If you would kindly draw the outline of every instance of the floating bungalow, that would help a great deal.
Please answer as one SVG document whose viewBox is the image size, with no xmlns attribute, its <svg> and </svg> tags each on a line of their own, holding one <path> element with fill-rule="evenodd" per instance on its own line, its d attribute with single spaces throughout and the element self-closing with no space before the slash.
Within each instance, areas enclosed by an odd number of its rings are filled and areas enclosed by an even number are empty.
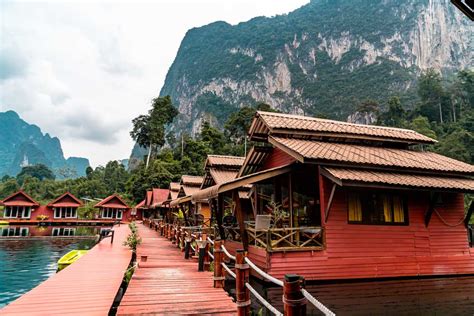
<svg viewBox="0 0 474 316">
<path fill-rule="evenodd" d="M 209 207 L 207 203 L 200 203 L 197 205 L 193 204 L 191 200 L 192 195 L 200 190 L 200 188 L 204 179 L 200 176 L 182 175 L 179 185 L 181 185 L 176 198 L 170 202 L 170 207 L 172 208 L 181 210 L 184 216 L 184 221 L 189 224 L 202 224 L 204 221 L 204 217 L 203 213 L 209 214 Z"/>
<path fill-rule="evenodd" d="M 147 218 L 151 219 L 158 218 L 163 218 L 168 208 L 165 205 L 165 203 L 168 198 L 170 193 L 170 189 L 153 188 L 152 190 L 148 191 L 145 199 L 140 203 L 143 213 L 143 218 Z"/>
<path fill-rule="evenodd" d="M 129 221 L 132 217 L 130 210 L 130 208 L 126 202 L 117 194 L 113 194 L 104 199 L 95 205 L 94 207 L 100 210 L 98 219 L 105 220 L 116 221 L 118 220 Z"/>
<path fill-rule="evenodd" d="M 411 130 L 355 124 L 303 116 L 263 112 L 257 112 L 249 131 L 249 139 L 258 144 L 249 151 L 235 179 L 217 184 L 192 194 L 194 200 L 222 201 L 214 204 L 221 237 L 226 239 L 225 245 L 231 252 L 243 247 L 248 250 L 251 260 L 275 277 L 280 278 L 289 273 L 295 273 L 316 280 L 469 274 L 474 273 L 474 253 L 468 242 L 467 225 L 474 209 L 473 205 L 465 212 L 463 193 L 474 193 L 474 166 L 428 151 L 427 147 L 437 141 Z M 235 216 L 235 221 L 223 221 L 225 209 L 222 200 L 232 198 L 231 216 Z M 241 189 L 250 185 L 247 203 L 243 202 Z"/>
<path fill-rule="evenodd" d="M 69 192 L 67 192 L 62 195 L 47 205 L 47 211 L 45 215 L 56 220 L 57 219 L 78 219 L 77 208 L 83 205 L 82 201 L 77 198 Z"/>
<path fill-rule="evenodd" d="M 0 202 L 0 204 L 4 206 L 3 215 L 3 219 L 16 220 L 23 220 L 27 221 L 31 219 L 32 213 L 40 207 L 40 204 L 23 191 L 22 190 L 10 195 Z"/>
</svg>

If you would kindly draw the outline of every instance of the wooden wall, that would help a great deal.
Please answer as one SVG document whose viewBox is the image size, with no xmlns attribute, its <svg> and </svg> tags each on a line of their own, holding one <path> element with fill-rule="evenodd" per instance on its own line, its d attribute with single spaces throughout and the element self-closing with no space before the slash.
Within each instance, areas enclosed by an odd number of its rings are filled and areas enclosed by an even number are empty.
<svg viewBox="0 0 474 316">
<path fill-rule="evenodd" d="M 273 148 L 269 155 L 266 159 L 263 165 L 262 170 L 270 169 L 273 168 L 286 165 L 295 162 L 295 159 L 286 153 L 281 150 L 277 148 Z"/>
<path fill-rule="evenodd" d="M 433 214 L 428 228 L 425 227 L 424 218 L 428 206 L 429 194 L 424 192 L 408 192 L 409 226 L 368 225 L 347 224 L 347 209 L 346 192 L 338 186 L 326 225 L 326 250 L 317 252 L 270 253 L 270 273 L 280 278 L 287 273 L 299 273 L 307 279 L 341 279 L 433 275 L 469 274 L 474 272 L 474 258 L 468 245 L 467 230 L 462 223 L 454 227 L 448 226 L 460 222 L 464 216 L 463 194 L 448 194 L 443 196 L 443 204 L 437 208 L 441 216 L 449 225 L 443 222 L 437 214 Z M 325 178 L 323 182 L 324 200 L 328 200 L 330 183 Z"/>
</svg>

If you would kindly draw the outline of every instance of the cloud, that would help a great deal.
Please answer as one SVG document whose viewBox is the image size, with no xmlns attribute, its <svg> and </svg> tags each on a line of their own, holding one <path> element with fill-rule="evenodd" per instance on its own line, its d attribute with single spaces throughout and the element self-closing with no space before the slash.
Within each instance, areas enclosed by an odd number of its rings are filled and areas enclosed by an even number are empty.
<svg viewBox="0 0 474 316">
<path fill-rule="evenodd" d="M 81 156 L 89 158 L 93 165 L 104 164 L 111 159 L 122 159 L 129 156 L 133 143 L 129 135 L 132 118 L 147 112 L 152 98 L 157 96 L 183 37 L 188 29 L 210 23 L 217 20 L 225 20 L 233 24 L 258 16 L 287 12 L 309 1 L 295 0 L 291 2 L 268 0 L 257 1 L 253 0 L 186 0 L 102 1 L 16 1 L 0 0 L 0 111 L 15 110 L 27 122 L 38 125 L 43 131 L 60 138 L 66 156 Z"/>
</svg>

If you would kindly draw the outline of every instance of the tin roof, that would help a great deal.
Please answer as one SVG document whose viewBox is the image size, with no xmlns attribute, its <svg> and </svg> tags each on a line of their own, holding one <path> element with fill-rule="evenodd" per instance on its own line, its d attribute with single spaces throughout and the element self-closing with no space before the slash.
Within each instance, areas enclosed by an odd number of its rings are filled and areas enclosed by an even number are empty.
<svg viewBox="0 0 474 316">
<path fill-rule="evenodd" d="M 400 149 L 336 143 L 298 139 L 275 137 L 269 137 L 269 142 L 275 146 L 283 150 L 301 162 L 309 162 L 330 163 L 357 165 L 363 165 L 385 167 L 392 167 L 410 169 L 428 170 L 467 174 L 474 174 L 474 166 L 433 152 L 417 151 L 405 149 Z"/>
<path fill-rule="evenodd" d="M 474 179 L 463 177 L 448 177 L 444 176 L 420 174 L 377 171 L 356 169 L 324 167 L 323 170 L 323 174 L 340 185 L 349 185 L 358 183 L 380 185 L 386 185 L 411 188 L 411 187 L 461 190 L 467 192 L 474 192 Z"/>
<path fill-rule="evenodd" d="M 167 189 L 153 188 L 152 192 L 153 192 L 152 202 L 152 206 L 154 207 L 159 206 L 166 200 L 167 200 L 170 190 Z"/>
<path fill-rule="evenodd" d="M 287 135 L 307 137 L 342 138 L 346 139 L 393 142 L 409 144 L 432 144 L 438 142 L 433 139 L 412 130 L 397 128 L 350 123 L 332 120 L 296 115 L 258 111 L 250 127 L 249 133 L 251 140 L 265 140 L 268 135 Z"/>
</svg>

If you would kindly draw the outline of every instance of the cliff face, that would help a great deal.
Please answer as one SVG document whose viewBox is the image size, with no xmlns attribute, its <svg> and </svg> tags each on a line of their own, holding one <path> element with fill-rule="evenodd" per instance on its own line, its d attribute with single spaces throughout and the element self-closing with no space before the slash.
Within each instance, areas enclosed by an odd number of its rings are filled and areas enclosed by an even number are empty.
<svg viewBox="0 0 474 316">
<path fill-rule="evenodd" d="M 85 158 L 70 157 L 66 160 L 64 157 L 60 142 L 58 138 L 42 133 L 39 127 L 29 124 L 20 118 L 16 112 L 11 111 L 0 112 L 0 176 L 7 175 L 16 176 L 21 170 L 22 166 L 38 164 L 44 164 L 53 170 L 58 178 L 63 178 L 65 173 L 71 176 L 80 176 L 85 175 L 85 170 L 89 165 L 89 161 Z"/>
<path fill-rule="evenodd" d="M 224 22 L 218 22 L 188 31 L 167 76 L 160 95 L 170 95 L 181 113 L 176 128 L 184 128 L 196 133 L 203 119 L 212 121 L 216 126 L 221 126 L 229 114 L 245 104 L 263 101 L 282 111 L 312 115 L 323 115 L 337 119 L 345 119 L 354 112 L 356 102 L 368 98 L 384 101 L 392 94 L 400 92 L 409 97 L 412 84 L 419 72 L 429 68 L 436 68 L 446 73 L 473 66 L 474 54 L 472 34 L 474 27 L 448 0 L 355 0 L 349 1 L 327 0 L 315 0 L 307 5 L 288 14 L 271 18 L 260 17 L 232 26 Z"/>
</svg>

